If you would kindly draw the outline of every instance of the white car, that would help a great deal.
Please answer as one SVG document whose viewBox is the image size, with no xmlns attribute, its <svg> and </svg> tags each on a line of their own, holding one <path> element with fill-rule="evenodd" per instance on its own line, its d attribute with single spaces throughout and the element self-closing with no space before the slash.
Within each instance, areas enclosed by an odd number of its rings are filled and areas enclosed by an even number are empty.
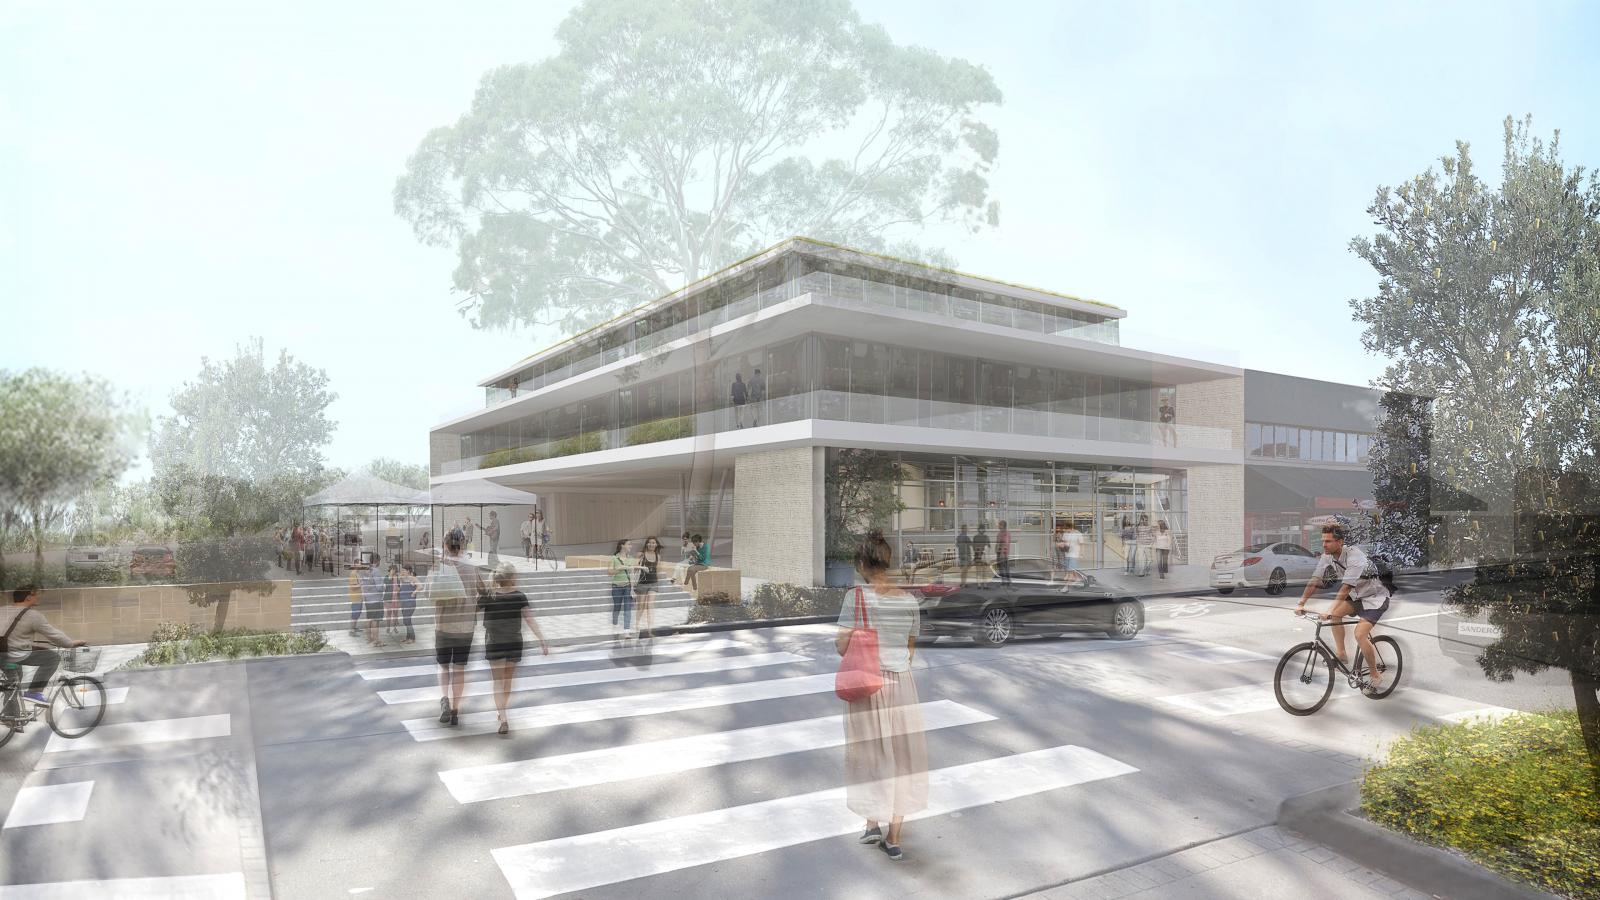
<svg viewBox="0 0 1600 900">
<path fill-rule="evenodd" d="M 1304 584 L 1312 577 L 1319 554 L 1293 542 L 1278 542 L 1251 546 L 1217 557 L 1210 568 L 1210 585 L 1224 596 L 1241 587 L 1263 587 L 1269 595 L 1280 595 L 1289 584 Z"/>
</svg>

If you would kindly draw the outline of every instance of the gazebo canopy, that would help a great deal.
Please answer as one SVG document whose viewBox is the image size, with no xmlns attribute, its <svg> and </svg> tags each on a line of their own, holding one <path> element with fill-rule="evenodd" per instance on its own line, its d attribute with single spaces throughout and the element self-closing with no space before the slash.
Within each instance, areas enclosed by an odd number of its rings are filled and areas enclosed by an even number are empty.
<svg viewBox="0 0 1600 900">
<path fill-rule="evenodd" d="M 430 492 L 411 489 L 367 474 L 356 474 L 303 499 L 303 506 L 394 505 L 426 506 L 430 504 Z"/>
<path fill-rule="evenodd" d="M 451 505 L 472 506 L 535 505 L 539 496 L 485 479 L 474 479 L 433 485 L 430 490 L 431 500 L 424 500 L 436 506 L 447 506 Z"/>
</svg>

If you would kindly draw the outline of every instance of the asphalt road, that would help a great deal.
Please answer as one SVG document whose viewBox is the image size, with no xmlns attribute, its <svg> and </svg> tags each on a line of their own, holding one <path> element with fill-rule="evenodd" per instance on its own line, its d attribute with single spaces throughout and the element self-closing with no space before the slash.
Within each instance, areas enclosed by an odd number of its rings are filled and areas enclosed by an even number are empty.
<svg viewBox="0 0 1600 900">
<path fill-rule="evenodd" d="M 918 650 L 915 666 L 931 772 L 930 813 L 906 826 L 903 863 L 854 842 L 861 823 L 843 807 L 840 702 L 832 695 L 832 628 L 811 626 L 660 638 L 648 647 L 572 646 L 524 665 L 512 700 L 512 735 L 497 737 L 485 670 L 473 669 L 461 727 L 440 728 L 436 681 L 426 658 L 357 661 L 341 653 L 112 675 L 111 685 L 130 688 L 91 743 L 50 742 L 38 725 L 0 751 L 0 897 L 152 896 L 277 897 L 575 896 L 594 897 L 771 896 L 1004 897 L 1105 871 L 1273 822 L 1282 799 L 1351 779 L 1395 737 L 1422 723 L 1572 703 L 1563 674 L 1549 673 L 1499 685 L 1441 655 L 1435 638 L 1438 592 L 1414 588 L 1391 617 L 1407 658 L 1399 691 L 1377 702 L 1337 684 L 1332 702 L 1314 717 L 1292 718 L 1277 708 L 1270 685 L 1277 656 L 1311 630 L 1287 614 L 1294 597 L 1211 596 L 1152 601 L 1143 635 L 1125 643 L 1094 636 L 1023 640 L 994 650 L 946 639 Z"/>
</svg>

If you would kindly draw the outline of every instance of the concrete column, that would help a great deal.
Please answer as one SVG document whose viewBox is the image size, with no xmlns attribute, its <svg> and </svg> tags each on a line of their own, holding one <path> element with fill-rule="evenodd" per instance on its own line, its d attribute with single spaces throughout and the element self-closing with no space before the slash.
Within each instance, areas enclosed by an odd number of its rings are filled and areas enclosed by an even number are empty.
<svg viewBox="0 0 1600 900">
<path fill-rule="evenodd" d="M 799 447 L 741 454 L 735 460 L 733 487 L 733 565 L 743 576 L 807 586 L 823 583 L 823 468 L 820 448 Z"/>
</svg>

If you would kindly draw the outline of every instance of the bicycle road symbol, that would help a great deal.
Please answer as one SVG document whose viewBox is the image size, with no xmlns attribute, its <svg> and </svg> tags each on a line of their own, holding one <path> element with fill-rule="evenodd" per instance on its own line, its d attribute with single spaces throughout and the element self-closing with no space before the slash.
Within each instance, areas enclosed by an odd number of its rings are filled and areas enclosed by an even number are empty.
<svg viewBox="0 0 1600 900">
<path fill-rule="evenodd" d="M 1185 603 L 1167 603 L 1151 604 L 1146 607 L 1149 612 L 1168 612 L 1170 618 L 1184 618 L 1202 616 L 1209 613 L 1214 603 L 1202 601 L 1192 601 Z"/>
</svg>

